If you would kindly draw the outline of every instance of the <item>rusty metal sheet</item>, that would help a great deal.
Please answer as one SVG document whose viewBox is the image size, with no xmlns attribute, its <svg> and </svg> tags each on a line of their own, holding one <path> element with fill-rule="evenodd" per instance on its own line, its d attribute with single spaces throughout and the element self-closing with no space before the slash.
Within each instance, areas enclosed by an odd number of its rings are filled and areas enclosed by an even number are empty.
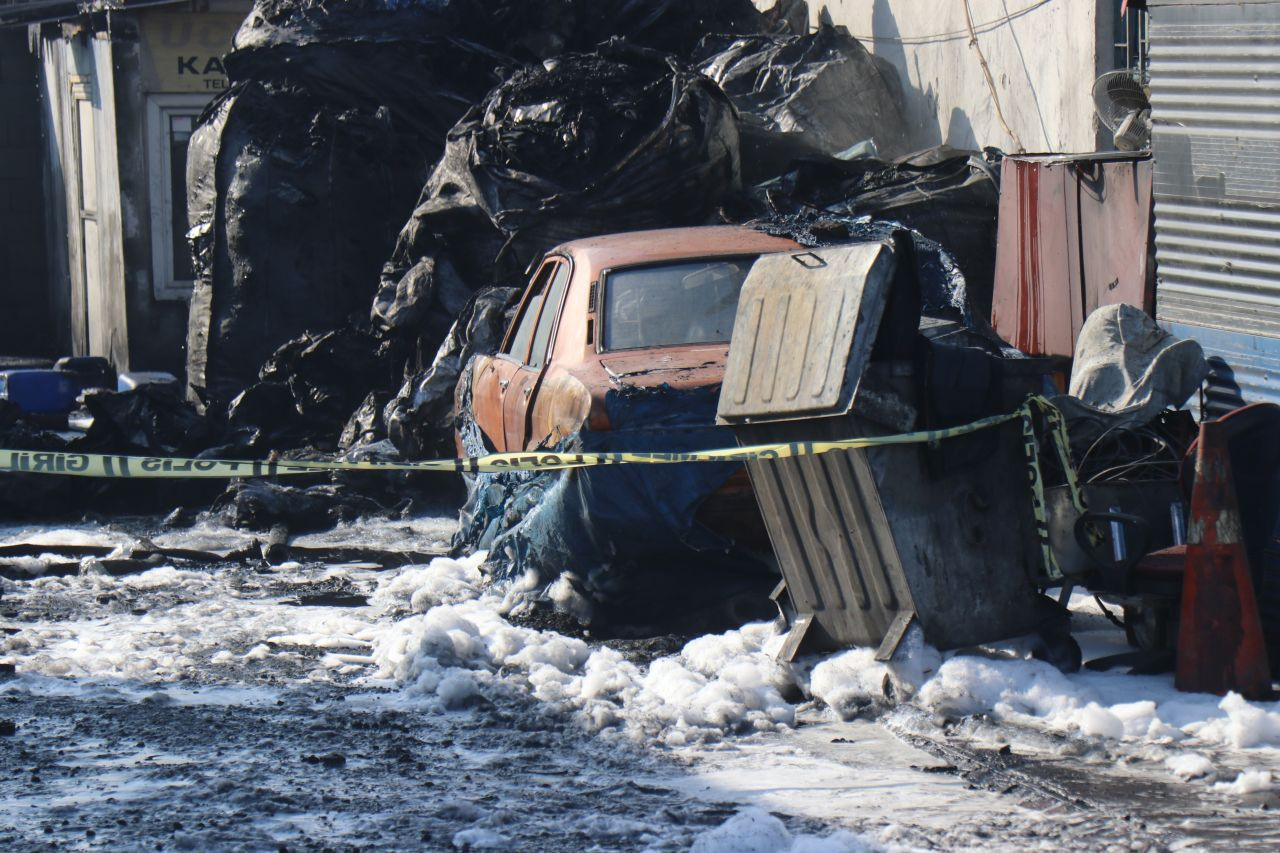
<svg viewBox="0 0 1280 853">
<path fill-rule="evenodd" d="M 886 242 L 873 242 L 818 250 L 766 255 L 756 261 L 742 287 L 718 410 L 718 421 L 726 423 L 760 419 L 779 420 L 803 415 L 844 414 L 852 407 L 861 376 L 869 359 L 887 299 L 894 268 L 893 247 Z"/>
<path fill-rule="evenodd" d="M 1032 575 L 1040 563 L 1033 516 L 1026 495 L 1026 478 L 1019 423 L 1002 425 L 994 456 L 935 477 L 921 447 L 884 447 L 747 463 L 751 478 L 784 579 L 793 615 L 793 630 L 805 630 L 807 645 L 816 650 L 856 645 L 892 650 L 895 625 L 902 628 L 908 616 L 918 619 L 928 642 L 945 649 L 993 641 L 1035 631 L 1044 618 Z M 734 427 L 743 443 L 833 439 L 881 433 L 854 415 Z M 899 379 L 900 393 L 910 398 L 914 378 Z M 950 455 L 959 446 L 945 441 L 939 452 Z"/>
<path fill-rule="evenodd" d="M 1152 247 L 1152 160 L 1145 155 L 1104 154 L 1066 157 L 1007 157 L 1003 160 L 992 325 L 1005 340 L 1030 355 L 1071 357 L 1083 321 L 1099 306 L 1118 303 L 1132 304 L 1154 314 Z"/>
</svg>

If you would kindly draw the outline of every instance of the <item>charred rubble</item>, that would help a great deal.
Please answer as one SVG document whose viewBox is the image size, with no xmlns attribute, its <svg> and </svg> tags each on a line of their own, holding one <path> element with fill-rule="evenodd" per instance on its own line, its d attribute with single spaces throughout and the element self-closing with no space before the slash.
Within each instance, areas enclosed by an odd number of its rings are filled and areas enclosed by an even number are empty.
<svg viewBox="0 0 1280 853">
<path fill-rule="evenodd" d="M 902 157 L 903 120 L 896 80 L 846 31 L 794 34 L 785 3 L 762 15 L 748 2 L 489 2 L 478 0 L 402 3 L 368 0 L 334 6 L 308 0 L 261 0 L 238 33 L 225 65 L 234 85 L 207 108 L 190 143 L 188 201 L 197 279 L 189 320 L 188 402 L 141 393 L 86 402 L 96 426 L 85 434 L 39 429 L 19 417 L 2 427 L 9 445 L 232 458 L 279 456 L 415 459 L 455 455 L 455 432 L 469 433 L 454 393 L 470 359 L 499 346 L 531 264 L 560 242 L 598 234 L 670 226 L 748 222 L 811 246 L 913 228 L 920 275 L 938 312 L 981 330 L 990 301 L 998 173 L 986 154 L 943 150 Z M 332 476 L 293 486 L 233 483 L 215 505 L 231 523 L 260 528 L 406 509 L 378 479 Z M 471 491 L 458 548 L 491 548 L 495 574 L 555 563 L 519 531 L 528 509 L 550 518 L 556 494 L 572 497 L 570 487 L 513 474 Z M 562 543 L 594 541 L 576 582 L 596 601 L 633 597 L 610 555 L 622 548 L 601 524 L 584 520 L 582 494 Z M 423 501 L 450 493 L 443 476 L 396 479 L 396 488 Z M 834 92 L 859 91 L 855 109 L 828 110 Z M 677 508 L 671 517 L 673 535 L 692 535 Z M 690 419 L 714 416 L 691 402 Z M 173 503 L 208 503 L 204 492 Z M 699 476 L 729 475 L 709 465 Z"/>
</svg>

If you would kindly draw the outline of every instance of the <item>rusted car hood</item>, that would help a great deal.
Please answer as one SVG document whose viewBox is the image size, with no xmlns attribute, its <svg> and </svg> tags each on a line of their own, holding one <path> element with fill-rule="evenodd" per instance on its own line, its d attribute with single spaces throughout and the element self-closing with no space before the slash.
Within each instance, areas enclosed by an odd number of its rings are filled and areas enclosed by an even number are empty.
<svg viewBox="0 0 1280 853">
<path fill-rule="evenodd" d="M 680 347 L 609 353 L 600 356 L 599 363 L 612 386 L 650 387 L 664 383 L 678 389 L 717 385 L 722 381 L 728 350 L 727 344 L 710 346 Z"/>
</svg>

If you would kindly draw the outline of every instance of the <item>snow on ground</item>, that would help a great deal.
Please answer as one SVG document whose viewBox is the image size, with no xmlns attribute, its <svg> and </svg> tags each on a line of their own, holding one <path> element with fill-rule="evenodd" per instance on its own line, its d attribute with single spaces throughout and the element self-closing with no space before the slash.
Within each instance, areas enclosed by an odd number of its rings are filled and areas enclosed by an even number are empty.
<svg viewBox="0 0 1280 853">
<path fill-rule="evenodd" d="M 801 835 L 793 836 L 780 819 L 759 808 L 747 806 L 719 827 L 705 831 L 696 838 L 691 848 L 691 853 L 790 853 L 860 853 L 880 848 L 877 844 L 848 831 L 838 831 L 826 836 Z"/>
<path fill-rule="evenodd" d="M 0 582 L 4 599 L 28 613 L 0 636 L 0 662 L 12 661 L 23 676 L 0 687 L 54 695 L 71 683 L 138 696 L 165 684 L 173 702 L 269 702 L 250 688 L 237 700 L 218 687 L 184 693 L 186 683 L 227 683 L 341 685 L 373 693 L 352 694 L 349 705 L 408 708 L 439 714 L 463 711 L 503 693 L 520 693 L 599 740 L 660 751 L 687 767 L 682 789 L 693 795 L 744 804 L 744 809 L 695 839 L 694 850 L 861 850 L 900 847 L 889 829 L 903 816 L 899 797 L 926 794 L 910 809 L 917 826 L 978 825 L 992 806 L 953 777 L 926 780 L 887 763 L 871 782 L 851 781 L 845 757 L 827 754 L 842 737 L 818 744 L 804 732 L 871 718 L 936 736 L 944 721 L 971 720 L 970 734 L 1049 753 L 1115 755 L 1156 763 L 1165 779 L 1227 800 L 1273 791 L 1280 771 L 1280 704 L 1176 692 L 1170 677 L 1084 672 L 1066 676 L 1043 662 L 1017 657 L 940 654 L 910 634 L 902 658 L 883 665 L 865 648 L 784 665 L 774 658 L 782 636 L 765 622 L 691 640 L 680 651 L 645 663 L 613 647 L 520 624 L 529 593 L 519 582 L 502 590 L 486 585 L 480 555 L 382 571 L 362 565 L 285 565 L 261 572 L 232 565 L 197 569 L 161 565 L 139 574 L 113 578 L 86 559 L 79 574 Z M 448 539 L 448 523 L 435 520 L 357 526 L 313 537 L 310 545 L 345 544 L 417 548 Z M 1077 595 L 1071 603 L 1086 658 L 1113 651 L 1120 633 L 1105 622 L 1092 598 Z M 134 539 L 128 530 L 10 530 L 5 541 L 124 546 Z M 207 523 L 152 539 L 163 546 L 227 551 L 248 543 L 246 535 Z M 454 846 L 502 847 L 510 842 L 500 827 L 476 827 L 455 835 Z M 338 589 L 364 597 L 354 607 L 307 605 L 305 591 Z M 828 833 L 794 832 L 762 808 L 829 822 Z M 864 761 L 881 749 L 886 760 L 907 763 L 901 746 L 863 732 Z M 857 834 L 833 796 L 887 801 L 860 809 Z M 815 702 L 796 695 L 797 682 Z"/>
</svg>

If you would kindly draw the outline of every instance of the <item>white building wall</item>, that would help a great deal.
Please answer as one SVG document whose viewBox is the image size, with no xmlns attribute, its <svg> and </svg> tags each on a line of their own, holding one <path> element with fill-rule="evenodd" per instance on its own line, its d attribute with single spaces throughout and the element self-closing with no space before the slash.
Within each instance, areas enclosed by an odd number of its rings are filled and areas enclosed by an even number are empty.
<svg viewBox="0 0 1280 853">
<path fill-rule="evenodd" d="M 1086 152 L 1095 150 L 1097 137 L 1090 87 L 1098 73 L 1111 67 L 1112 0 L 967 0 L 979 45 L 988 64 L 1002 113 L 1012 133 L 1005 130 L 966 26 L 966 0 L 809 0 L 811 24 L 827 21 L 844 26 L 875 54 L 893 64 L 901 74 L 908 120 L 913 124 L 912 149 L 944 143 L 959 147 L 995 146 L 1007 152 Z M 757 0 L 761 7 L 773 6 L 772 0 Z"/>
</svg>

